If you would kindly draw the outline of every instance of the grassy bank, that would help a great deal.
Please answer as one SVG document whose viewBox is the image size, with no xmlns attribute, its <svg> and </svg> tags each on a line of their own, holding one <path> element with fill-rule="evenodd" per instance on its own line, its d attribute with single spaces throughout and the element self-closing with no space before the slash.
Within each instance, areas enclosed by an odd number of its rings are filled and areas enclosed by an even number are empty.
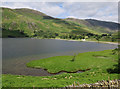
<svg viewBox="0 0 120 89">
<path fill-rule="evenodd" d="M 104 50 L 106 51 L 92 52 L 80 53 L 80 54 L 73 56 L 59 56 L 47 58 L 46 59 L 34 60 L 28 63 L 27 64 L 28 67 L 39 68 L 47 69 L 48 71 L 48 72 L 52 73 L 56 73 L 62 70 L 70 72 L 73 72 L 79 70 L 84 70 L 91 69 L 95 70 L 96 68 L 100 69 L 99 68 L 103 70 L 108 68 L 112 67 L 112 63 L 115 63 L 117 60 L 117 56 L 113 55 L 112 56 L 112 51 Z"/>
<path fill-rule="evenodd" d="M 44 68 L 48 70 L 50 73 L 54 73 L 58 72 L 62 70 L 68 71 L 85 70 L 89 68 L 90 70 L 87 71 L 82 73 L 64 73 L 59 75 L 51 76 L 31 76 L 15 75 L 3 74 L 3 80 L 2 80 L 4 88 L 5 87 L 62 87 L 70 85 L 74 83 L 75 82 L 79 82 L 79 84 L 83 84 L 85 83 L 89 84 L 90 83 L 94 83 L 98 81 L 104 80 L 108 80 L 108 79 L 112 80 L 114 79 L 118 79 L 117 64 L 118 66 L 118 58 L 117 54 L 113 54 L 113 51 L 111 50 L 104 50 L 106 51 L 92 52 L 81 53 L 75 56 L 75 60 L 73 62 L 73 56 L 59 56 L 47 58 L 46 59 L 36 60 L 32 61 L 27 64 L 28 67 L 40 68 Z"/>
</svg>

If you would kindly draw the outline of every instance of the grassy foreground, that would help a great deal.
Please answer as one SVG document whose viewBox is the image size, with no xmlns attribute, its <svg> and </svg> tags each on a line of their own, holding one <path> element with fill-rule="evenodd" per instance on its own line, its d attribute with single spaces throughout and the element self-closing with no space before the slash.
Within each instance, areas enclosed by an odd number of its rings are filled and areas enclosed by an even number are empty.
<svg viewBox="0 0 120 89">
<path fill-rule="evenodd" d="M 85 70 L 89 68 L 91 70 L 81 73 L 64 73 L 59 75 L 51 76 L 31 76 L 15 75 L 3 74 L 3 78 L 2 83 L 3 81 L 3 87 L 64 87 L 72 84 L 75 82 L 79 82 L 79 84 L 88 83 L 94 83 L 98 81 L 104 80 L 108 80 L 108 79 L 112 80 L 114 79 L 118 79 L 118 74 L 116 70 L 117 68 L 118 62 L 118 58 L 117 54 L 113 54 L 112 50 L 104 50 L 106 51 L 91 52 L 81 53 L 77 55 L 76 56 L 74 61 L 71 61 L 73 57 L 74 56 L 59 56 L 47 58 L 46 59 L 36 60 L 32 61 L 27 64 L 28 67 L 41 68 L 49 69 L 47 70 L 51 73 L 55 73 L 58 72 L 62 70 L 68 71 Z"/>
</svg>

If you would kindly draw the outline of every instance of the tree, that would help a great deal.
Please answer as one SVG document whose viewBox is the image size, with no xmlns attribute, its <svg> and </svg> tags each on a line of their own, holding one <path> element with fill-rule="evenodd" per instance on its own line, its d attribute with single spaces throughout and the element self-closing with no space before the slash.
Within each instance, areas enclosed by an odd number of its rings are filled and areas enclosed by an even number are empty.
<svg viewBox="0 0 120 89">
<path fill-rule="evenodd" d="M 100 36 L 107 36 L 107 34 L 103 34 Z"/>
<path fill-rule="evenodd" d="M 99 43 L 99 41 L 101 38 L 102 37 L 98 35 L 97 34 L 95 38 Z"/>
<path fill-rule="evenodd" d="M 82 36 L 79 35 L 79 37 L 78 35 L 79 39 L 82 39 Z"/>
<path fill-rule="evenodd" d="M 59 36 L 59 34 L 57 33 L 55 33 L 55 36 Z"/>
<path fill-rule="evenodd" d="M 71 61 L 74 62 L 76 58 L 76 54 L 75 53 Z"/>
<path fill-rule="evenodd" d="M 113 42 L 117 40 L 113 37 L 111 37 L 111 41 Z"/>
</svg>

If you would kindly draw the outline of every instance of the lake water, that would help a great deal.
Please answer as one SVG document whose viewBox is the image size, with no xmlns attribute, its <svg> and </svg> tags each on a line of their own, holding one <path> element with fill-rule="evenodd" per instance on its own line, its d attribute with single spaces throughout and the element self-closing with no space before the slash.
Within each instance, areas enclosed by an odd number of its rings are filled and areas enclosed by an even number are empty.
<svg viewBox="0 0 120 89">
<path fill-rule="evenodd" d="M 48 76 L 53 74 L 50 74 L 46 71 L 42 69 L 38 69 L 28 68 L 26 67 L 26 63 L 32 60 L 42 59 L 45 58 L 55 56 L 68 55 L 72 55 L 76 53 L 79 53 L 93 51 L 98 51 L 110 49 L 113 49 L 117 47 L 117 45 L 109 44 L 99 43 L 93 42 L 89 42 L 71 41 L 60 40 L 48 39 L 36 39 L 18 38 L 4 38 L 2 41 L 2 49 L 3 69 L 2 73 L 5 74 L 12 74 L 25 75 L 42 76 Z"/>
</svg>

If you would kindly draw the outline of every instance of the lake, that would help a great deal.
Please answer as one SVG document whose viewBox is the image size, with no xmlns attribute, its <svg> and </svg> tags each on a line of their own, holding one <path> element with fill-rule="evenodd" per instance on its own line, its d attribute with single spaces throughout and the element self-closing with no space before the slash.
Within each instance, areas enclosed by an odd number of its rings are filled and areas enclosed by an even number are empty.
<svg viewBox="0 0 120 89">
<path fill-rule="evenodd" d="M 72 55 L 84 52 L 95 51 L 100 51 L 104 50 L 117 48 L 117 45 L 109 44 L 99 43 L 93 42 L 89 42 L 71 41 L 64 40 L 46 39 L 39 39 L 21 38 L 3 38 L 2 43 L 2 59 L 3 66 L 2 64 L 3 69 L 2 73 L 5 74 L 11 74 L 24 75 L 41 76 L 49 76 L 54 74 L 50 74 L 46 71 L 42 69 L 38 69 L 28 68 L 26 67 L 26 63 L 32 60 L 42 59 L 45 58 L 55 56 L 68 55 Z"/>
</svg>

